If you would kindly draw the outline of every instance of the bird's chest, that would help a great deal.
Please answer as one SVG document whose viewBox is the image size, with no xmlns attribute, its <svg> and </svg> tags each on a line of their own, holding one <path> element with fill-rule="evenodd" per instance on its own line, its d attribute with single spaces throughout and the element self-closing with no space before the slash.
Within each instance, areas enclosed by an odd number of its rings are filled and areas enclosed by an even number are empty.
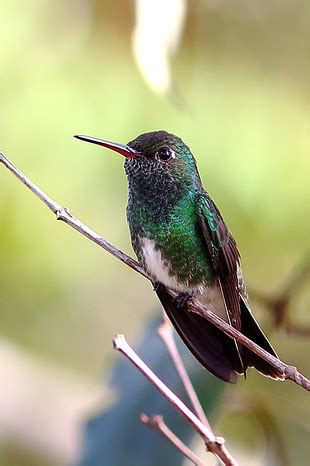
<svg viewBox="0 0 310 466">
<path fill-rule="evenodd" d="M 194 245 L 187 241 L 186 235 L 172 235 L 167 234 L 162 236 L 161 243 L 148 237 L 139 237 L 138 258 L 153 279 L 178 292 L 201 292 L 206 285 L 210 282 L 209 269 L 207 264 L 200 250 L 194 247 Z"/>
<path fill-rule="evenodd" d="M 182 292 L 189 291 L 189 285 L 185 282 L 180 280 L 177 267 L 173 266 L 171 259 L 167 257 L 154 240 L 147 238 L 140 238 L 140 255 L 145 268 L 152 277 L 157 281 L 174 290 Z"/>
<path fill-rule="evenodd" d="M 182 292 L 189 292 L 213 281 L 214 277 L 214 271 L 212 266 L 209 262 L 206 253 L 206 247 L 202 237 L 197 228 L 197 220 L 194 206 L 187 202 L 185 206 L 179 203 L 172 211 L 159 210 L 154 216 L 154 209 L 138 208 L 139 204 L 129 203 L 127 213 L 133 247 L 140 262 L 155 281 L 159 282 L 174 290 Z"/>
</svg>

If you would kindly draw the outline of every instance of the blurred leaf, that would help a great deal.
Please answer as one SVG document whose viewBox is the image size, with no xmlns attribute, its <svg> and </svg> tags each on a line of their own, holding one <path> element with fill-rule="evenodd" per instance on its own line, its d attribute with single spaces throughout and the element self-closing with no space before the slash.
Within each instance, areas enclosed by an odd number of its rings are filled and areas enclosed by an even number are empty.
<svg viewBox="0 0 310 466">
<path fill-rule="evenodd" d="M 78 466 L 102 466 L 103 464 L 111 466 L 131 465 L 138 466 L 179 465 L 183 464 L 184 458 L 166 439 L 140 422 L 139 417 L 141 412 L 145 412 L 149 415 L 156 414 L 162 414 L 167 424 L 185 443 L 189 444 L 194 436 L 194 431 L 146 379 L 125 359 L 121 359 L 117 363 L 113 371 L 110 384 L 114 390 L 120 393 L 119 401 L 108 411 L 99 413 L 87 423 L 85 434 L 85 445 L 84 454 Z M 157 317 L 149 326 L 141 342 L 137 347 L 137 352 L 172 390 L 188 403 L 188 400 L 174 368 L 162 343 L 156 331 L 160 321 Z M 178 340 L 179 350 L 189 372 L 194 386 L 203 392 L 203 405 L 208 418 L 219 401 L 226 385 L 200 367 L 192 357 L 182 343 Z"/>
<path fill-rule="evenodd" d="M 176 49 L 180 40 L 186 12 L 186 0 L 171 0 L 168 2 L 161 0 L 154 1 L 136 0 L 136 23 L 133 35 L 133 51 L 139 68 L 143 76 L 150 87 L 157 92 L 162 93 L 167 93 L 171 88 L 172 80 L 170 66 L 170 60 Z"/>
</svg>

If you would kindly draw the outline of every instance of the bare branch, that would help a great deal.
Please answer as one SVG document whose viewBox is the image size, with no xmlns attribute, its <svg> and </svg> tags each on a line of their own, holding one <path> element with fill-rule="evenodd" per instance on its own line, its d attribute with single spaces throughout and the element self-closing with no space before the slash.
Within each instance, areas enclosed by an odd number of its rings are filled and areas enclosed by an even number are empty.
<svg viewBox="0 0 310 466">
<path fill-rule="evenodd" d="M 67 224 L 111 254 L 134 270 L 150 280 L 151 279 L 137 261 L 136 261 L 112 245 L 70 213 L 67 209 L 61 206 L 53 200 L 39 188 L 27 177 L 0 151 L 0 163 L 2 163 L 43 202 L 47 205 L 50 210 L 56 214 L 56 218 Z M 310 392 L 310 380 L 304 376 L 293 366 L 288 365 L 271 355 L 206 308 L 192 297 L 187 304 L 188 311 L 197 313 L 202 316 L 230 337 L 235 339 L 259 356 L 266 360 L 271 365 L 283 374 L 283 379 L 287 379 L 292 381 L 306 390 Z M 169 291 L 170 295 L 175 297 L 175 293 Z"/>
<path fill-rule="evenodd" d="M 36 196 L 56 215 L 56 219 L 67 224 L 108 252 L 124 263 L 128 266 L 147 278 L 150 279 L 144 270 L 136 260 L 128 256 L 108 242 L 93 230 L 86 225 L 73 215 L 70 212 L 66 207 L 60 205 L 51 198 L 25 175 L 22 171 L 18 169 L 6 155 L 2 152 L 0 152 L 0 162 L 7 168 Z"/>
<path fill-rule="evenodd" d="M 155 374 L 142 360 L 129 345 L 123 335 L 117 335 L 113 340 L 114 348 L 125 356 L 135 365 L 175 408 L 200 435 L 203 439 L 209 451 L 210 451 L 223 461 L 222 462 L 226 465 L 231 466 L 237 466 L 237 463 L 227 450 L 224 445 L 225 440 L 221 437 L 216 437 L 195 415 Z"/>
<path fill-rule="evenodd" d="M 162 416 L 156 415 L 150 418 L 146 415 L 143 412 L 140 417 L 141 421 L 164 436 L 182 452 L 184 456 L 185 456 L 194 464 L 198 466 L 205 466 L 205 462 L 204 462 L 188 447 L 171 431 L 165 423 Z"/>
<path fill-rule="evenodd" d="M 210 425 L 203 410 L 199 400 L 184 365 L 177 348 L 173 334 L 173 329 L 172 325 L 166 316 L 164 316 L 164 320 L 158 329 L 158 333 L 165 345 L 167 349 L 178 374 L 186 391 L 188 395 L 192 405 L 198 417 L 201 421 L 212 432 L 211 426 Z"/>
</svg>

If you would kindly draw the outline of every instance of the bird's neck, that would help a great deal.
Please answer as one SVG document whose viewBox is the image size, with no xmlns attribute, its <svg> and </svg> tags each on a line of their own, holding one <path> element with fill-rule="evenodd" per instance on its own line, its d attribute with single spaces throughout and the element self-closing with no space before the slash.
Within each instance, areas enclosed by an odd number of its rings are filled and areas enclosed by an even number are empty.
<svg viewBox="0 0 310 466">
<path fill-rule="evenodd" d="M 185 209 L 187 204 L 191 202 L 195 189 L 188 189 L 178 182 L 171 182 L 165 186 L 161 183 L 153 179 L 152 181 L 145 180 L 142 184 L 129 181 L 128 213 L 128 221 L 132 217 L 135 222 L 145 227 L 150 226 L 150 227 L 163 225 L 171 221 L 171 217 L 175 216 L 176 211 L 180 211 L 180 205 L 184 205 Z"/>
</svg>

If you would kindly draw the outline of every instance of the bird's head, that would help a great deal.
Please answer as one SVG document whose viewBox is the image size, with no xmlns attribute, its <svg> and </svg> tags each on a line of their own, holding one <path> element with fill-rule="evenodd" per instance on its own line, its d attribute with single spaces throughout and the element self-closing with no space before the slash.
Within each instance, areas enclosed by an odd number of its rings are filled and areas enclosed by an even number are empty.
<svg viewBox="0 0 310 466">
<path fill-rule="evenodd" d="M 125 145 L 91 137 L 85 136 L 74 136 L 79 139 L 105 147 L 121 154 L 126 157 L 125 164 L 125 169 L 128 179 L 130 187 L 139 194 L 139 190 L 144 193 L 148 190 L 157 191 L 161 191 L 163 195 L 167 192 L 184 191 L 200 183 L 200 180 L 195 160 L 189 148 L 179 137 L 162 130 L 142 134 Z"/>
</svg>

